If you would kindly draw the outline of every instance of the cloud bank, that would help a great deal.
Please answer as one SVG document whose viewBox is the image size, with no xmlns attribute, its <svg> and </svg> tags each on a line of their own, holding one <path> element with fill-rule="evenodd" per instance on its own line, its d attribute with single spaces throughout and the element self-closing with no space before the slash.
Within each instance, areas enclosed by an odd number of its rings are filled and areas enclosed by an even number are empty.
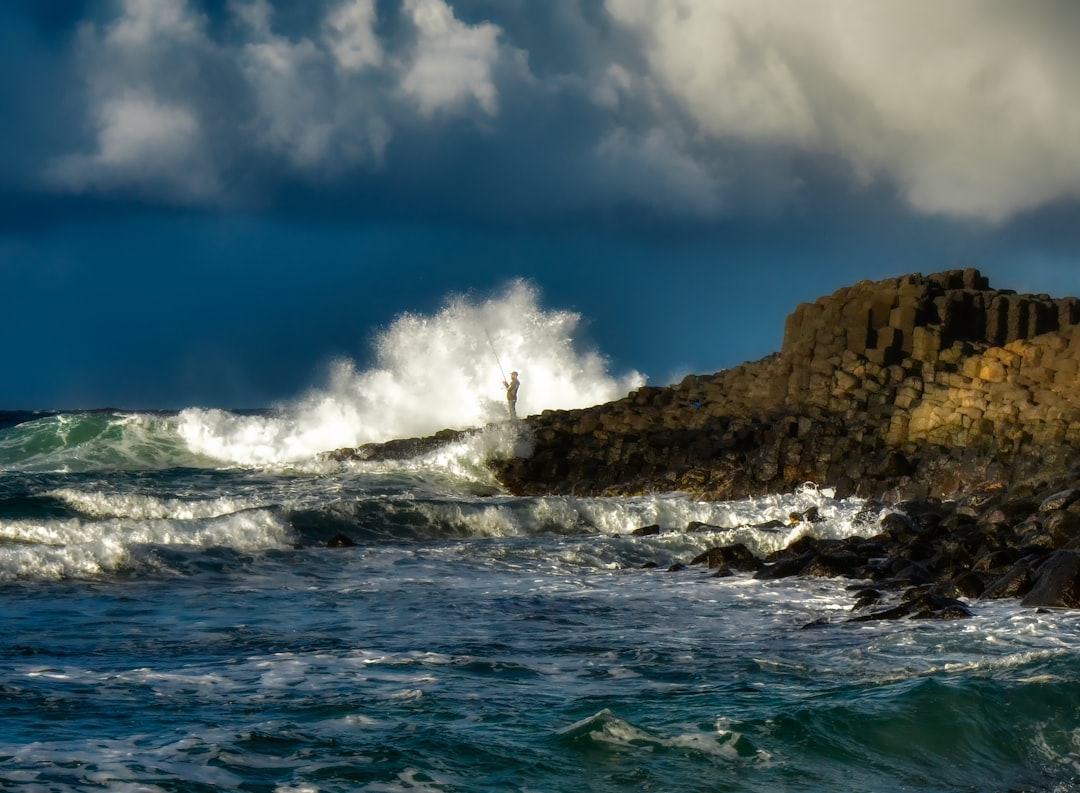
<svg viewBox="0 0 1080 793">
<path fill-rule="evenodd" d="M 271 207 L 295 187 L 377 199 L 382 189 L 409 191 L 437 208 L 555 216 L 639 207 L 659 217 L 704 221 L 764 210 L 774 212 L 813 199 L 813 162 L 857 190 L 886 185 L 915 213 L 996 222 L 1080 195 L 1080 56 L 1073 42 L 1080 29 L 1080 6 L 1067 1 L 958 0 L 934 6 L 897 0 L 813 0 L 796 4 L 779 0 L 550 0 L 534 4 L 474 0 L 104 0 L 74 4 L 68 16 L 46 28 L 42 11 L 28 5 L 4 12 L 22 35 L 7 34 L 8 60 L 32 62 L 62 97 L 34 102 L 11 81 L 0 82 L 0 98 L 19 108 L 17 128 L 3 135 L 25 155 L 0 161 L 4 181 L 47 194 L 101 196 L 198 209 Z"/>
</svg>

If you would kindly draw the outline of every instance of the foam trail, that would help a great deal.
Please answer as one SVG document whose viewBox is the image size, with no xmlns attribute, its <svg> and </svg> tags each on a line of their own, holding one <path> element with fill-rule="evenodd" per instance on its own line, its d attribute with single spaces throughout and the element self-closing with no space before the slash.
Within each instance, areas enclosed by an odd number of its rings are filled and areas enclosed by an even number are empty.
<svg viewBox="0 0 1080 793">
<path fill-rule="evenodd" d="M 522 383 L 517 410 L 522 416 L 548 409 L 571 409 L 610 401 L 643 384 L 645 378 L 635 371 L 619 379 L 608 375 L 606 362 L 597 352 L 575 350 L 574 337 L 582 317 L 574 312 L 541 310 L 537 289 L 520 280 L 510 283 L 501 295 L 483 301 L 454 295 L 436 315 L 403 314 L 375 340 L 376 365 L 360 372 L 350 360 L 333 365 L 328 384 L 272 417 L 243 417 L 222 411 L 191 409 L 180 412 L 179 429 L 192 451 L 232 463 L 260 465 L 301 461 L 330 449 L 392 439 L 426 435 L 444 428 L 470 428 L 507 418 L 500 368 L 520 371 Z"/>
</svg>

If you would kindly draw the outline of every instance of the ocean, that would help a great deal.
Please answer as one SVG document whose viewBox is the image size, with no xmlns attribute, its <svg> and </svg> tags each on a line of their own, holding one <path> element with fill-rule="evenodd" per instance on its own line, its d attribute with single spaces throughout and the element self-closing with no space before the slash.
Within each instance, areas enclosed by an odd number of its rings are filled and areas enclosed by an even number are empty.
<svg viewBox="0 0 1080 793">
<path fill-rule="evenodd" d="M 492 452 L 522 451 L 518 426 L 501 418 L 499 369 L 507 363 L 522 370 L 521 414 L 620 397 L 640 376 L 610 377 L 602 356 L 574 349 L 575 316 L 543 311 L 526 288 L 487 304 L 463 298 L 432 317 L 403 317 L 380 336 L 372 368 L 337 362 L 322 388 L 267 410 L 71 411 L 0 413 L 0 789 L 24 791 L 591 791 L 1080 791 L 1080 613 L 1022 608 L 1016 600 L 973 601 L 971 619 L 851 622 L 854 581 L 822 579 L 755 580 L 748 573 L 719 578 L 700 564 L 669 570 L 713 546 L 741 541 L 761 556 L 805 536 L 873 536 L 880 517 L 857 499 L 838 499 L 825 483 L 808 483 L 787 495 L 707 504 L 676 492 L 627 498 L 515 497 L 501 490 L 483 463 Z M 449 426 L 485 428 L 466 440 L 409 461 L 337 463 L 318 454 L 338 446 L 421 434 Z M 825 520 L 792 526 L 756 527 L 813 507 Z M 637 537 L 632 530 L 654 523 L 661 533 Z M 694 520 L 717 528 L 686 532 Z"/>
</svg>

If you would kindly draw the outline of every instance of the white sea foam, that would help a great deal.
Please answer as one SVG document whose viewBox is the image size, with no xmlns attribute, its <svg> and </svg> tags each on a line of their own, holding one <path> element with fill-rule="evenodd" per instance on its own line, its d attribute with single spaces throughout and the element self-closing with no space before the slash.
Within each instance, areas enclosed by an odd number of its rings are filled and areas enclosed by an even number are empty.
<svg viewBox="0 0 1080 793">
<path fill-rule="evenodd" d="M 154 519 L 192 519 L 217 517 L 241 511 L 259 505 L 254 501 L 248 499 L 225 497 L 201 500 L 178 499 L 174 498 L 164 499 L 132 492 L 112 494 L 95 491 L 86 492 L 62 487 L 46 494 L 62 501 L 82 513 L 94 517 L 123 517 L 143 520 Z"/>
<path fill-rule="evenodd" d="M 580 350 L 575 344 L 581 317 L 573 312 L 541 309 L 536 289 L 518 280 L 501 295 L 484 301 L 456 295 L 434 316 L 403 314 L 375 340 L 375 366 L 360 372 L 352 361 L 340 361 L 332 368 L 328 384 L 271 416 L 241 416 L 221 410 L 187 409 L 177 419 L 178 431 L 193 452 L 238 465 L 266 465 L 306 460 L 323 451 L 370 442 L 430 434 L 444 428 L 466 429 L 505 420 L 507 409 L 500 381 L 513 369 L 522 372 L 518 409 L 520 416 L 546 409 L 568 409 L 612 401 L 645 382 L 636 371 L 617 378 L 607 373 L 607 362 L 596 352 Z"/>
<path fill-rule="evenodd" d="M 495 537 L 525 536 L 549 533 L 623 535 L 645 526 L 660 525 L 661 533 L 649 542 L 687 551 L 714 545 L 741 542 L 760 556 L 781 549 L 801 537 L 836 538 L 877 533 L 877 522 L 861 523 L 855 519 L 865 503 L 858 499 L 834 499 L 813 488 L 803 488 L 794 493 L 730 502 L 700 502 L 680 493 L 622 498 L 555 496 L 524 498 L 508 497 L 409 501 L 409 508 L 424 517 L 429 524 L 455 527 L 459 532 L 472 536 Z M 791 513 L 802 513 L 816 507 L 820 518 L 818 522 L 791 521 Z M 693 522 L 706 525 L 696 532 L 684 531 Z M 761 527 L 772 522 L 780 525 Z"/>
<path fill-rule="evenodd" d="M 573 739 L 586 738 L 598 744 L 632 752 L 651 751 L 661 748 L 668 748 L 694 751 L 720 759 L 765 761 L 771 759 L 769 754 L 752 746 L 739 733 L 720 729 L 715 733 L 688 733 L 671 737 L 657 736 L 615 715 L 607 708 L 596 714 L 557 731 L 557 735 Z"/>
<path fill-rule="evenodd" d="M 0 783 L 10 782 L 28 790 L 84 789 L 91 788 L 148 793 L 174 789 L 178 779 L 200 787 L 218 789 L 236 789 L 242 780 L 224 769 L 206 762 L 215 759 L 220 750 L 209 735 L 199 738 L 185 737 L 161 746 L 149 745 L 140 735 L 128 738 L 111 740 L 84 738 L 74 741 L 39 741 L 19 746 L 0 746 L 0 750 L 10 756 L 9 764 L 39 769 L 49 769 L 51 776 L 63 776 L 64 784 L 60 787 L 55 781 L 42 783 L 35 771 L 0 771 Z M 142 757 L 140 764 L 132 764 L 131 757 Z"/>
<path fill-rule="evenodd" d="M 274 514 L 267 510 L 249 510 L 225 516 L 186 521 L 157 519 L 134 520 L 113 518 L 89 521 L 75 518 L 60 520 L 11 520 L 0 523 L 0 580 L 27 579 L 55 579 L 94 576 L 123 569 L 132 563 L 134 550 L 150 546 L 225 547 L 247 552 L 287 546 L 290 529 Z M 153 563 L 141 556 L 142 563 Z"/>
</svg>

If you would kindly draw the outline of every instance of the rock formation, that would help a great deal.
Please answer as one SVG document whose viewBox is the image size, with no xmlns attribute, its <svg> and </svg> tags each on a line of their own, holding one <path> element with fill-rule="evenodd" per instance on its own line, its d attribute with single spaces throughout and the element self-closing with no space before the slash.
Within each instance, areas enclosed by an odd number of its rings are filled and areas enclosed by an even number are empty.
<svg viewBox="0 0 1080 793">
<path fill-rule="evenodd" d="M 713 375 L 692 375 L 672 387 L 644 387 L 615 402 L 580 410 L 547 411 L 524 422 L 536 439 L 533 455 L 495 463 L 500 480 L 515 493 L 637 494 L 642 492 L 684 490 L 703 498 L 728 499 L 771 492 L 786 492 L 805 480 L 830 484 L 842 495 L 878 496 L 892 490 L 895 498 L 949 494 L 987 479 L 1009 481 L 1064 472 L 1080 459 L 1080 300 L 993 290 L 976 269 L 859 283 L 796 309 L 787 320 L 781 352 Z"/>
<path fill-rule="evenodd" d="M 683 490 L 703 499 L 729 499 L 791 491 L 806 480 L 832 486 L 838 495 L 867 497 L 866 519 L 880 524 L 877 536 L 840 541 L 805 538 L 766 559 L 755 559 L 741 546 L 720 547 L 667 568 L 674 571 L 705 565 L 727 575 L 738 569 L 766 579 L 794 575 L 846 577 L 874 584 L 857 588 L 859 619 L 960 618 L 971 612 L 957 597 L 1016 597 L 1029 606 L 1080 607 L 1080 300 L 993 290 L 978 270 L 968 269 L 855 284 L 797 308 L 787 319 L 782 350 L 763 359 L 711 375 L 692 375 L 671 387 L 644 387 L 615 402 L 579 410 L 548 411 L 520 422 L 521 433 L 530 436 L 531 456 L 490 461 L 503 486 L 515 494 L 627 495 Z M 405 440 L 330 453 L 338 460 L 407 456 L 462 436 L 446 429 L 433 438 Z M 876 588 L 905 591 L 900 603 L 881 608 L 884 595 Z M 659 533 L 659 525 L 639 528 L 639 534 Z"/>
</svg>

